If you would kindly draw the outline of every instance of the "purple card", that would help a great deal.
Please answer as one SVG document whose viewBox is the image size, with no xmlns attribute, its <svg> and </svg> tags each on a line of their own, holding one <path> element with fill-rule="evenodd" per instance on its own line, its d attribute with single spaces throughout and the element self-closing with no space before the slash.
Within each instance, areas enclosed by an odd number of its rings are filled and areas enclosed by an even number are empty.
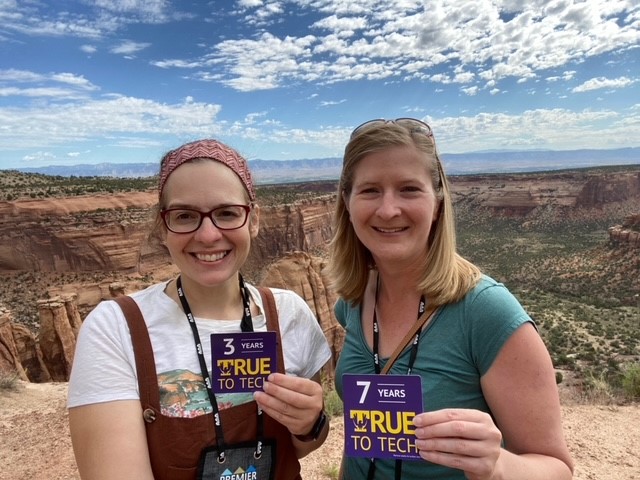
<svg viewBox="0 0 640 480">
<path fill-rule="evenodd" d="M 420 459 L 415 442 L 415 429 L 412 418 L 423 411 L 421 381 L 419 375 L 364 375 L 346 374 L 342 376 L 343 386 L 345 439 L 345 449 L 348 456 L 372 458 L 387 458 L 408 460 Z"/>
<path fill-rule="evenodd" d="M 248 332 L 211 335 L 212 369 L 212 390 L 216 393 L 232 393 L 251 392 L 262 390 L 264 381 L 270 374 L 277 371 L 276 332 L 271 331 L 265 332 Z"/>
</svg>

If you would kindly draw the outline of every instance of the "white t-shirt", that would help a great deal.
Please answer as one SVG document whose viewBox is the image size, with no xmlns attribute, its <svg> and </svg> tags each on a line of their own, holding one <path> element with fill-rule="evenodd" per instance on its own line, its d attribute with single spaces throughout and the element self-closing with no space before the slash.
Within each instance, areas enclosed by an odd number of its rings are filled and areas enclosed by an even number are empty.
<svg viewBox="0 0 640 480">
<path fill-rule="evenodd" d="M 154 285 L 131 295 L 138 305 L 145 320 L 153 349 L 160 392 L 162 414 L 175 417 L 192 417 L 212 412 L 211 405 L 203 382 L 192 332 L 185 315 L 180 306 L 164 293 L 168 282 Z M 113 401 L 140 399 L 135 359 L 130 333 L 125 317 L 117 303 L 113 301 L 103 301 L 85 319 L 78 338 L 72 371 L 69 382 L 68 407 Z M 325 337 L 313 313 L 304 300 L 292 291 L 272 288 L 278 312 L 286 373 L 305 378 L 313 377 L 329 359 L 331 353 Z M 207 367 L 211 373 L 211 346 L 208 340 L 212 333 L 240 332 L 240 318 L 236 321 L 203 319 L 196 317 L 196 323 L 203 347 Z M 254 331 L 266 331 L 266 323 L 260 294 L 254 286 L 248 285 L 251 297 L 262 313 L 253 317 Z M 216 395 L 219 407 L 223 409 L 252 400 L 252 394 Z"/>
</svg>

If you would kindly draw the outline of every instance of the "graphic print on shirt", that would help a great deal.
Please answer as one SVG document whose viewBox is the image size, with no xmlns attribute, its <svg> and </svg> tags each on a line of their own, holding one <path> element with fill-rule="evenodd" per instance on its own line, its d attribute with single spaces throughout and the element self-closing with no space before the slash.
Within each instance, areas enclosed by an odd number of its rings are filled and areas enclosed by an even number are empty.
<svg viewBox="0 0 640 480">
<path fill-rule="evenodd" d="M 207 391 L 201 375 L 184 369 L 179 369 L 167 372 L 163 372 L 158 375 L 158 382 L 160 395 L 161 413 L 166 416 L 173 417 L 191 418 L 211 413 L 212 409 Z M 223 410 L 252 401 L 253 397 L 251 393 L 216 394 L 219 409 Z"/>
</svg>

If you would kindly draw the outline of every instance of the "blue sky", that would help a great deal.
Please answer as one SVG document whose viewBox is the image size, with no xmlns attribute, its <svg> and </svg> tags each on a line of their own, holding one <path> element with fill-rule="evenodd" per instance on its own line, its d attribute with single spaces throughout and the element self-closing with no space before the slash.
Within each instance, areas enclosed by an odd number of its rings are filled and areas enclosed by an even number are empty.
<svg viewBox="0 0 640 480">
<path fill-rule="evenodd" d="M 197 2 L 153 0 L 0 0 L 0 168 L 91 163 L 157 162 L 165 151 L 195 138 L 216 137 L 230 144 L 250 159 L 277 160 L 340 157 L 352 128 L 371 118 L 417 117 L 432 124 L 441 153 L 495 150 L 609 148 L 640 147 L 640 3 L 636 0 L 474 0 L 398 1 L 377 0 L 254 0 Z"/>
</svg>

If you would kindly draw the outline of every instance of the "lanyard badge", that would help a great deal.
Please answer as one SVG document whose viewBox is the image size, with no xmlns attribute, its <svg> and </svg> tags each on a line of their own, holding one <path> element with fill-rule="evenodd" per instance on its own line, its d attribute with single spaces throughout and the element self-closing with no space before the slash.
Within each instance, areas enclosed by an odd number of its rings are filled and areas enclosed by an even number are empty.
<svg viewBox="0 0 640 480">
<path fill-rule="evenodd" d="M 213 410 L 213 417 L 216 434 L 216 445 L 204 448 L 200 457 L 197 476 L 197 480 L 223 480 L 241 478 L 248 480 L 273 480 L 276 454 L 276 444 L 273 440 L 264 438 L 264 420 L 261 409 L 257 408 L 257 438 L 248 442 L 229 444 L 225 442 L 220 412 L 215 394 L 213 381 L 208 371 L 199 334 L 195 320 L 183 290 L 180 277 L 177 278 L 177 289 L 179 298 L 192 331 L 202 375 Z M 262 371 L 254 372 L 256 365 L 264 367 L 269 366 L 269 373 L 276 370 L 275 349 L 276 345 L 275 332 L 263 332 L 274 336 L 260 334 L 257 338 L 253 332 L 248 289 L 239 275 L 240 289 L 243 301 L 243 317 L 241 321 L 242 337 L 220 335 L 224 346 L 226 337 L 226 350 L 223 345 L 222 354 L 236 351 L 236 340 L 240 349 L 244 348 L 253 362 L 239 355 L 229 359 L 229 372 L 233 371 L 238 374 L 234 376 L 234 386 L 236 379 L 241 387 L 244 379 L 245 386 L 251 385 L 252 391 L 257 389 L 257 383 L 263 381 Z M 220 375 L 220 368 L 214 368 L 214 375 Z M 244 374 L 251 371 L 250 375 Z"/>
</svg>

